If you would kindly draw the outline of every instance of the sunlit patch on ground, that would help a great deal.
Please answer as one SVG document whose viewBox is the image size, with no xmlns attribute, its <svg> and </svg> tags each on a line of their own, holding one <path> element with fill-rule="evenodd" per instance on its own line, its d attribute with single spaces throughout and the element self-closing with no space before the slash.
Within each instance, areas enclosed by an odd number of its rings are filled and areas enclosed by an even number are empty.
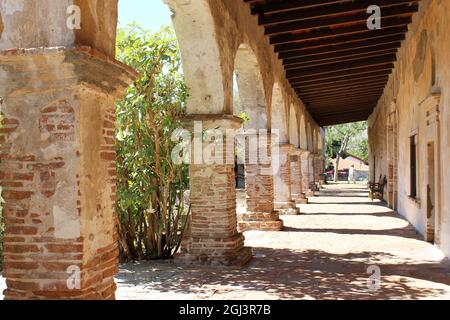
<svg viewBox="0 0 450 320">
<path fill-rule="evenodd" d="M 432 245 L 423 241 L 407 221 L 387 208 L 382 203 L 369 201 L 363 185 L 344 185 L 330 185 L 319 196 L 310 199 L 311 204 L 299 206 L 303 215 L 283 217 L 286 227 L 284 232 L 262 232 L 252 231 L 246 233 L 246 245 L 253 247 L 254 258 L 248 266 L 240 269 L 185 266 L 170 262 L 146 262 L 122 265 L 116 278 L 118 299 L 264 299 L 450 299 L 450 264 L 444 261 L 442 253 Z M 381 273 L 379 290 L 373 290 L 368 285 L 368 266 L 378 266 Z M 5 286 L 4 280 L 0 277 L 0 288 Z"/>
</svg>

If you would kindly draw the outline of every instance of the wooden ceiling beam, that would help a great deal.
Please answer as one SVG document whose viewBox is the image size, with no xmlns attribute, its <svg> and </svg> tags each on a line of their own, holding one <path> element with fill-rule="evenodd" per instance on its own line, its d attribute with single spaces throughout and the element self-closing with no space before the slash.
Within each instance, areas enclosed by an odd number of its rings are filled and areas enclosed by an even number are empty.
<svg viewBox="0 0 450 320">
<path fill-rule="evenodd" d="M 375 84 L 382 83 L 386 84 L 388 80 L 388 77 L 379 77 L 373 78 L 359 80 L 354 80 L 333 84 L 317 84 L 313 86 L 306 86 L 292 85 L 293 89 L 299 94 L 309 92 L 315 92 L 327 90 L 351 88 L 357 86 L 361 86 Z"/>
<path fill-rule="evenodd" d="M 329 63 L 341 61 L 345 61 L 349 59 L 356 59 L 362 57 L 370 57 L 382 55 L 390 53 L 391 54 L 396 54 L 399 47 L 400 47 L 400 43 L 392 44 L 378 46 L 374 47 L 364 48 L 357 49 L 339 52 L 316 55 L 305 56 L 297 58 L 283 60 L 283 64 L 287 70 L 299 66 L 320 64 L 323 63 Z"/>
<path fill-rule="evenodd" d="M 346 70 L 350 70 L 366 68 L 373 66 L 378 66 L 392 63 L 396 61 L 396 55 L 390 54 L 371 58 L 357 59 L 350 61 L 341 62 L 309 67 L 310 66 L 302 67 L 298 67 L 294 69 L 290 69 L 286 71 L 287 78 L 302 77 L 306 77 L 314 75 L 324 75 L 341 71 Z"/>
<path fill-rule="evenodd" d="M 316 94 L 317 95 L 311 95 L 307 96 L 303 95 L 301 97 L 303 101 L 313 106 L 316 102 L 324 101 L 328 101 L 332 98 L 333 103 L 340 100 L 344 101 L 348 99 L 350 100 L 354 99 L 358 97 L 367 96 L 378 96 L 378 94 L 382 94 L 384 90 L 384 86 L 380 87 L 372 88 L 364 88 L 357 90 L 350 91 L 346 91 L 339 93 L 324 93 L 320 95 Z"/>
<path fill-rule="evenodd" d="M 293 10 L 304 9 L 330 4 L 334 4 L 342 2 L 344 0 L 304 0 L 300 1 L 296 0 L 285 0 L 281 2 L 270 2 L 266 4 L 262 5 L 254 5 L 251 11 L 253 15 L 258 14 L 276 13 L 289 11 Z M 253 2 L 250 0 L 245 0 L 245 2 Z"/>
<path fill-rule="evenodd" d="M 296 50 L 285 52 L 279 52 L 279 59 L 288 59 L 301 57 L 309 55 L 316 55 L 332 53 L 352 50 L 373 47 L 383 45 L 388 45 L 390 44 L 395 45 L 405 39 L 405 34 L 398 34 L 396 35 L 377 38 L 373 38 L 360 40 L 348 43 L 331 43 L 326 46 L 311 48 L 300 48 Z"/>
<path fill-rule="evenodd" d="M 297 10 L 293 10 L 285 12 L 276 13 L 268 15 L 262 14 L 259 15 L 259 24 L 264 26 L 301 20 L 312 19 L 317 19 L 328 16 L 344 14 L 354 14 L 360 12 L 367 12 L 367 8 L 372 5 L 377 5 L 382 9 L 387 7 L 410 3 L 416 3 L 419 1 L 417 0 L 362 0 L 357 2 L 347 2 L 324 6 L 315 7 L 306 9 L 304 8 Z"/>
<path fill-rule="evenodd" d="M 314 40 L 352 34 L 356 34 L 363 33 L 367 34 L 368 30 L 366 22 L 362 23 L 359 23 L 355 25 L 345 26 L 337 28 L 326 28 L 315 31 L 306 32 L 293 34 L 285 34 L 277 36 L 270 37 L 270 44 L 276 45 L 294 42 Z M 383 23 L 382 28 L 385 29 L 397 27 L 404 27 L 412 22 L 412 17 L 393 17 L 386 19 Z"/>
<path fill-rule="evenodd" d="M 308 95 L 315 94 L 320 94 L 326 92 L 342 92 L 347 90 L 363 88 L 386 86 L 386 80 L 382 79 L 384 80 L 379 81 L 360 83 L 354 83 L 343 86 L 337 86 L 333 87 L 325 86 L 320 88 L 304 89 L 297 89 L 296 92 L 303 97 Z"/>
<path fill-rule="evenodd" d="M 366 41 L 370 39 L 373 39 L 405 34 L 408 30 L 408 26 L 401 26 L 399 27 L 395 27 L 377 30 L 367 30 L 364 32 L 354 34 L 350 34 L 328 38 L 299 42 L 295 42 L 277 45 L 275 45 L 274 50 L 280 53 L 299 50 L 303 50 L 311 48 L 316 48 L 324 46 L 334 45 L 362 41 Z"/>
<path fill-rule="evenodd" d="M 384 88 L 379 88 L 371 90 L 363 90 L 359 92 L 357 91 L 351 93 L 349 92 L 344 93 L 337 95 L 338 94 L 332 95 L 323 95 L 319 97 L 307 98 L 302 97 L 302 101 L 310 105 L 314 105 L 320 102 L 328 102 L 332 101 L 333 103 L 344 102 L 350 102 L 355 99 L 362 98 L 380 97 L 383 92 Z"/>
<path fill-rule="evenodd" d="M 301 88 L 313 86 L 325 86 L 330 84 L 334 84 L 338 83 L 352 81 L 354 84 L 354 81 L 363 81 L 369 79 L 386 77 L 388 79 L 390 71 L 388 70 L 380 70 L 382 71 L 377 71 L 365 74 L 344 76 L 339 78 L 322 80 L 304 82 L 300 80 L 296 81 L 294 79 L 291 83 L 291 85 L 297 88 Z"/>
<path fill-rule="evenodd" d="M 265 27 L 265 35 L 276 35 L 293 32 L 302 32 L 314 29 L 327 27 L 331 27 L 342 24 L 355 23 L 367 23 L 367 12 L 364 12 L 353 15 L 348 15 L 324 17 L 320 19 L 306 20 L 284 23 Z M 418 11 L 418 4 L 411 5 L 405 5 L 383 9 L 382 24 L 384 20 L 396 16 L 409 16 Z"/>
<path fill-rule="evenodd" d="M 299 81 L 304 83 L 314 81 L 320 80 L 324 80 L 339 79 L 343 77 L 347 77 L 356 75 L 369 74 L 373 72 L 383 71 L 384 70 L 386 74 L 390 74 L 394 66 L 393 63 L 389 63 L 385 64 L 379 65 L 350 70 L 343 70 L 335 72 L 324 74 L 317 74 L 305 76 L 296 76 L 288 77 L 289 82 Z"/>
</svg>

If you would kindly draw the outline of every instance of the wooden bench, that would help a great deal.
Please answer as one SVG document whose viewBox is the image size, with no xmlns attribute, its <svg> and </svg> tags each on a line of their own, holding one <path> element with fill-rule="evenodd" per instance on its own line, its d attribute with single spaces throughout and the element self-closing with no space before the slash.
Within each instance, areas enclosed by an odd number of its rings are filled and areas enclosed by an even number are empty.
<svg viewBox="0 0 450 320">
<path fill-rule="evenodd" d="M 384 200 L 384 189 L 387 184 L 387 179 L 385 175 L 383 178 L 381 174 L 378 183 L 370 182 L 368 184 L 369 193 L 369 197 L 373 202 L 374 200 L 375 199 Z"/>
<path fill-rule="evenodd" d="M 316 182 L 310 182 L 309 188 L 311 190 L 309 191 L 316 192 L 320 191 L 320 188 Z"/>
</svg>

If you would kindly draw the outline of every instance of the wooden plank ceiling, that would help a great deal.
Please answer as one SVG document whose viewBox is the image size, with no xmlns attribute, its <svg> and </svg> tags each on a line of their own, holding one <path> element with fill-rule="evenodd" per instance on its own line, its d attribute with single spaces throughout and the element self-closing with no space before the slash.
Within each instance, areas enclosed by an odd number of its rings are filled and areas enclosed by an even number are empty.
<svg viewBox="0 0 450 320">
<path fill-rule="evenodd" d="M 265 32 L 279 57 L 283 62 L 288 80 L 319 125 L 324 126 L 364 120 L 371 114 L 385 87 L 396 60 L 396 53 L 405 37 L 414 13 L 418 11 L 418 0 L 246 0 L 242 0 L 250 5 L 252 14 L 259 16 L 259 24 L 265 27 Z M 367 21 L 370 15 L 366 11 L 370 5 L 377 5 L 382 9 L 381 30 L 368 30 Z"/>
</svg>

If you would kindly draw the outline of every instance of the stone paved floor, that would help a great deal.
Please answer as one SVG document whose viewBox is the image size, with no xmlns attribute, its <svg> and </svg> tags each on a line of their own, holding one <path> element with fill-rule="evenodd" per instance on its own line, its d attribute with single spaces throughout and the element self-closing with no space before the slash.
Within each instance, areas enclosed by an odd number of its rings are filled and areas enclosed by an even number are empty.
<svg viewBox="0 0 450 320">
<path fill-rule="evenodd" d="M 423 241 L 406 221 L 378 202 L 370 203 L 363 185 L 333 185 L 322 191 L 319 197 L 311 198 L 311 204 L 300 206 L 303 215 L 283 217 L 286 227 L 284 232 L 246 232 L 246 245 L 253 247 L 254 258 L 248 266 L 240 269 L 187 267 L 172 263 L 150 262 L 123 265 L 116 279 L 118 284 L 117 299 L 350 299 L 450 299 L 450 264 L 442 260 L 442 253 L 431 245 Z M 369 290 L 367 268 L 372 265 L 379 266 L 382 275 L 380 289 L 376 291 Z M 0 279 L 0 288 L 5 283 Z"/>
</svg>

